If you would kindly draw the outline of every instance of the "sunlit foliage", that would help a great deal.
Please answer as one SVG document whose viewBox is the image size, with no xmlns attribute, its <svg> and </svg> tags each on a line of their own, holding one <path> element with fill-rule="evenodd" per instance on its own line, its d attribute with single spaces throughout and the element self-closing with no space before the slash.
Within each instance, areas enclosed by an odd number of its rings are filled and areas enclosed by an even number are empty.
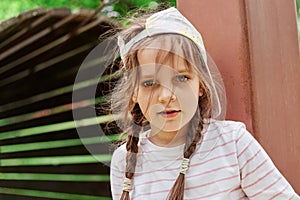
<svg viewBox="0 0 300 200">
<path fill-rule="evenodd" d="M 13 17 L 17 16 L 22 12 L 35 8 L 42 7 L 50 8 L 55 7 L 65 7 L 70 8 L 73 12 L 80 8 L 96 8 L 100 6 L 100 0 L 12 0 L 0 0 L 0 21 Z M 104 12 L 108 14 L 112 17 L 124 16 L 130 10 L 135 8 L 144 7 L 156 7 L 157 3 L 164 2 L 170 2 L 171 5 L 175 6 L 177 0 L 105 0 L 104 2 L 110 4 L 104 7 Z"/>
</svg>

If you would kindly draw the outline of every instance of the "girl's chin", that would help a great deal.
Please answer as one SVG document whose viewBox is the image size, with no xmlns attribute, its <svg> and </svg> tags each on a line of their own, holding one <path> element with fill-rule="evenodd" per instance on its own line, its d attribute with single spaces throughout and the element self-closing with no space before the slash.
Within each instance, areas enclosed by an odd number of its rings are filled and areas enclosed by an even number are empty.
<svg viewBox="0 0 300 200">
<path fill-rule="evenodd" d="M 164 125 L 160 124 L 151 124 L 151 129 L 156 132 L 158 133 L 161 132 L 172 133 L 177 132 L 181 130 L 185 127 L 186 124 L 179 124 L 178 122 L 173 124 L 169 123 L 165 123 Z"/>
<path fill-rule="evenodd" d="M 164 127 L 158 126 L 156 124 L 156 126 L 152 124 L 151 127 L 152 130 L 158 133 L 159 132 L 176 132 L 180 130 L 180 127 L 176 127 L 172 126 L 173 127 L 163 126 Z"/>
</svg>

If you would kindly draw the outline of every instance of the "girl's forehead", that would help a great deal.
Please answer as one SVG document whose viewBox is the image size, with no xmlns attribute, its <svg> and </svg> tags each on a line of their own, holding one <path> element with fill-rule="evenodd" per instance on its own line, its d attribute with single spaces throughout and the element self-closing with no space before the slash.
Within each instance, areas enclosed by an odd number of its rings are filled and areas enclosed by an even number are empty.
<svg viewBox="0 0 300 200">
<path fill-rule="evenodd" d="M 143 78 L 145 76 L 160 75 L 158 74 L 164 75 L 168 75 L 182 73 L 187 73 L 197 75 L 197 73 L 194 66 L 186 60 L 183 56 L 181 56 L 169 51 L 156 49 L 152 49 L 146 48 L 148 49 L 144 49 L 138 50 L 137 54 L 138 66 L 138 70 L 140 74 Z"/>
<path fill-rule="evenodd" d="M 137 56 L 138 62 L 140 66 L 147 65 L 165 65 L 169 66 L 173 68 L 187 68 L 188 66 L 187 61 L 181 56 L 174 53 L 163 50 L 157 49 L 140 49 L 142 50 L 138 50 Z"/>
</svg>

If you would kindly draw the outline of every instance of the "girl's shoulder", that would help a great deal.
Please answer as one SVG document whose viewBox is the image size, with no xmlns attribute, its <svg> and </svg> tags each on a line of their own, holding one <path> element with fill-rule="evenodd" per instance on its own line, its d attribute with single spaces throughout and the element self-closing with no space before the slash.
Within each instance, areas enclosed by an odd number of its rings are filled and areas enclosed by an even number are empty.
<svg viewBox="0 0 300 200">
<path fill-rule="evenodd" d="M 203 135 L 201 143 L 199 146 L 200 158 L 204 158 L 208 156 L 211 152 L 217 153 L 218 152 L 220 153 L 229 150 L 235 149 L 236 142 L 240 137 L 246 133 L 246 134 L 250 134 L 246 129 L 246 128 L 245 124 L 241 122 L 225 120 L 221 121 L 217 120 L 209 120 L 209 121 L 204 127 L 203 131 Z"/>
<path fill-rule="evenodd" d="M 245 124 L 243 122 L 226 120 L 221 120 L 223 121 L 217 120 L 212 120 L 212 119 L 208 121 L 208 122 L 204 128 L 204 129 L 203 133 L 205 137 L 214 137 L 218 136 L 227 137 L 232 137 L 237 136 L 242 132 L 247 131 Z"/>
<path fill-rule="evenodd" d="M 114 163 L 119 163 L 119 164 L 124 162 L 124 157 L 125 159 L 127 151 L 126 148 L 126 143 L 123 144 L 115 149 L 113 153 L 111 162 Z"/>
<path fill-rule="evenodd" d="M 114 150 L 114 154 L 119 155 L 126 154 L 127 150 L 126 149 L 126 143 L 123 143 L 123 144 L 119 146 Z"/>
</svg>

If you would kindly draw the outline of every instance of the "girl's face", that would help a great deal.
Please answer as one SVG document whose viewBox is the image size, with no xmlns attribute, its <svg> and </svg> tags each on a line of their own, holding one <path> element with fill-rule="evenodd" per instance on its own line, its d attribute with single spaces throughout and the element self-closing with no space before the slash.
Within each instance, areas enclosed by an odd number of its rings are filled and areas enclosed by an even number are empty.
<svg viewBox="0 0 300 200">
<path fill-rule="evenodd" d="M 139 50 L 137 56 L 139 62 L 138 71 L 139 74 L 138 85 L 131 100 L 139 104 L 142 112 L 150 124 L 152 129 L 156 129 L 160 132 L 175 132 L 185 127 L 192 118 L 198 107 L 198 99 L 202 94 L 202 90 L 200 87 L 200 81 L 198 75 L 191 69 L 187 65 L 184 59 L 179 56 L 170 56 L 170 59 L 165 59 L 164 63 L 155 63 L 159 51 L 157 50 L 145 49 L 147 50 Z"/>
</svg>

